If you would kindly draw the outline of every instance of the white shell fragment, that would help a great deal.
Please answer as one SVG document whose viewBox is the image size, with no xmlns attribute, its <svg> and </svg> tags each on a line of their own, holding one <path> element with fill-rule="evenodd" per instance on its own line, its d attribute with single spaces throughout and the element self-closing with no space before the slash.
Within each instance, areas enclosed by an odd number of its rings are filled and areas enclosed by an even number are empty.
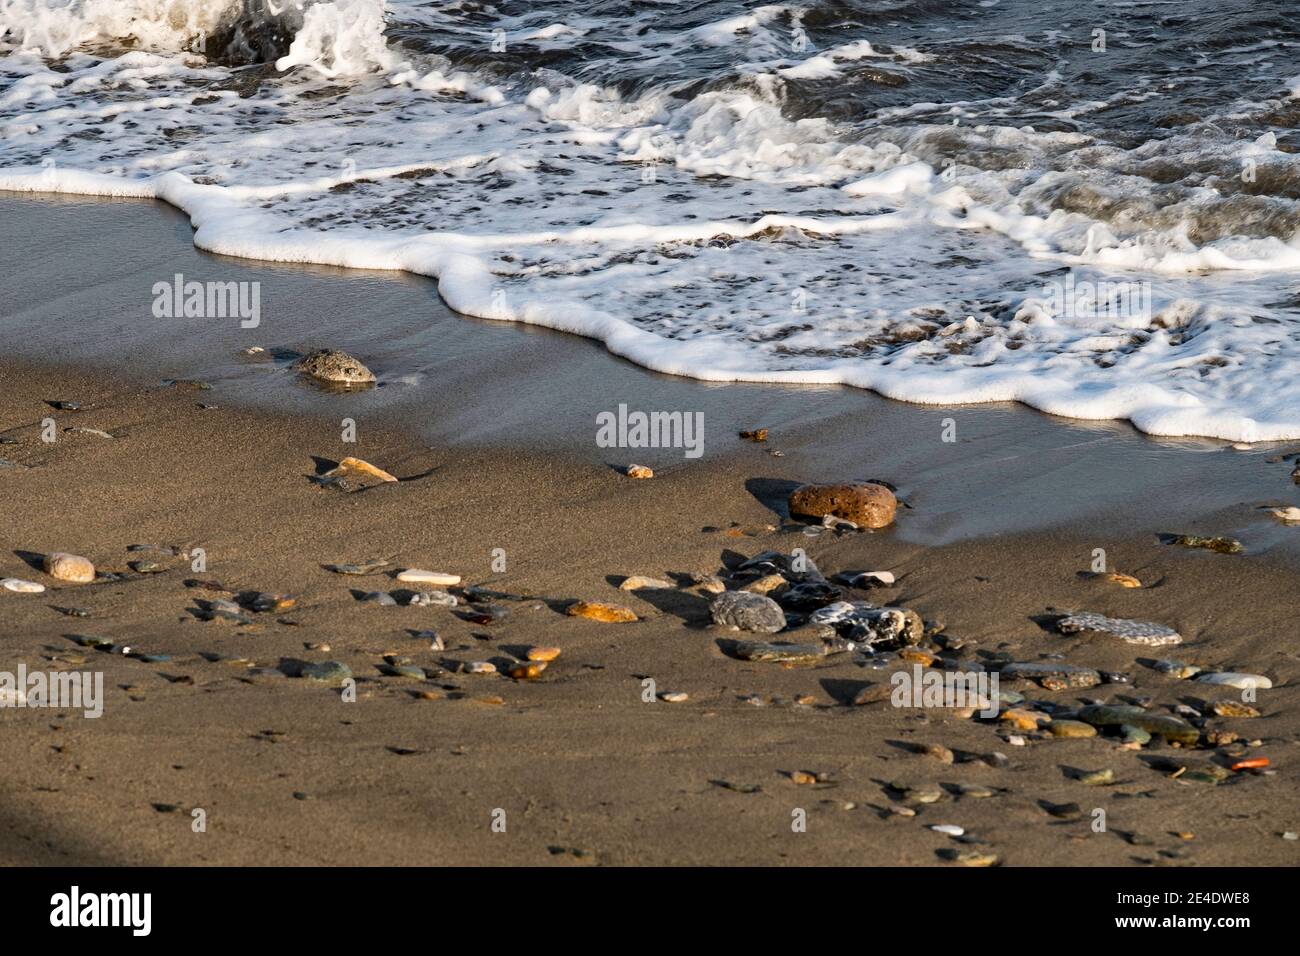
<svg viewBox="0 0 1300 956">
<path fill-rule="evenodd" d="M 438 572 L 412 568 L 401 571 L 396 577 L 398 581 L 406 583 L 419 583 L 440 586 L 454 586 L 460 584 L 461 576 L 442 572 Z"/>
</svg>

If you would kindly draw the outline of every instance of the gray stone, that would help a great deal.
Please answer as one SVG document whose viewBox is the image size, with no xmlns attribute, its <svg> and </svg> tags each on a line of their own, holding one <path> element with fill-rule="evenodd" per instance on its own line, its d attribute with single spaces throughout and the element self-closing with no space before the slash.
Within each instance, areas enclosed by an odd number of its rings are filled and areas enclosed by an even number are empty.
<svg viewBox="0 0 1300 956">
<path fill-rule="evenodd" d="M 710 606 L 710 611 L 713 621 L 717 624 L 745 631 L 775 633 L 784 629 L 786 621 L 784 612 L 778 604 L 770 598 L 752 592 L 726 591 L 714 598 Z"/>
</svg>

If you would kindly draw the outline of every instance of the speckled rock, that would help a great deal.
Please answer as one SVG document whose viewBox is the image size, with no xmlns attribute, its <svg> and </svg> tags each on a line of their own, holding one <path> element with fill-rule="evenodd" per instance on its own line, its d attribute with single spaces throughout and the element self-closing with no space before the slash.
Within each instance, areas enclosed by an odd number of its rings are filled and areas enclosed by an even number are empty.
<svg viewBox="0 0 1300 956">
<path fill-rule="evenodd" d="M 46 573 L 59 580 L 71 583 L 91 583 L 95 577 L 95 569 L 93 563 L 81 556 L 61 552 L 44 555 L 43 566 Z"/>
<path fill-rule="evenodd" d="M 744 631 L 774 633 L 783 630 L 786 625 L 785 613 L 776 602 L 764 595 L 741 591 L 725 591 L 714 598 L 710 606 L 711 617 L 716 624 Z"/>
<path fill-rule="evenodd" d="M 296 370 L 322 381 L 343 385 L 363 385 L 375 383 L 375 375 L 359 360 L 347 353 L 339 350 L 320 349 L 298 360 L 292 367 Z"/>
<path fill-rule="evenodd" d="M 804 485 L 792 491 L 789 500 L 790 516 L 820 518 L 830 515 L 847 520 L 865 528 L 882 528 L 893 522 L 898 503 L 893 493 L 883 485 L 871 483 L 854 484 Z"/>
</svg>

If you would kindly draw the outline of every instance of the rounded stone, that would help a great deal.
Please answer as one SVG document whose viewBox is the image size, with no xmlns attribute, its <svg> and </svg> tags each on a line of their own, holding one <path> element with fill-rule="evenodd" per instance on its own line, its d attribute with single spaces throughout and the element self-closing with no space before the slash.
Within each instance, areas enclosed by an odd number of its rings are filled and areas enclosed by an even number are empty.
<svg viewBox="0 0 1300 956">
<path fill-rule="evenodd" d="M 863 528 L 882 528 L 893 522 L 897 508 L 897 500 L 894 494 L 883 485 L 871 483 L 855 484 L 809 484 L 801 486 L 792 492 L 789 499 L 789 511 L 792 517 L 808 517 L 822 519 L 828 515 L 850 521 Z"/>
<path fill-rule="evenodd" d="M 340 350 L 320 349 L 298 360 L 293 367 L 298 371 L 323 381 L 341 384 L 371 384 L 375 382 L 375 376 L 362 362 L 349 354 Z"/>
<path fill-rule="evenodd" d="M 45 556 L 43 560 L 44 569 L 50 576 L 62 581 L 73 583 L 88 583 L 93 581 L 95 577 L 95 569 L 93 564 L 86 558 L 76 555 L 65 553 L 52 553 Z"/>
<path fill-rule="evenodd" d="M 716 624 L 744 631 L 775 633 L 784 629 L 786 625 L 785 613 L 775 601 L 765 595 L 744 591 L 725 591 L 713 599 L 710 606 L 711 617 Z"/>
</svg>

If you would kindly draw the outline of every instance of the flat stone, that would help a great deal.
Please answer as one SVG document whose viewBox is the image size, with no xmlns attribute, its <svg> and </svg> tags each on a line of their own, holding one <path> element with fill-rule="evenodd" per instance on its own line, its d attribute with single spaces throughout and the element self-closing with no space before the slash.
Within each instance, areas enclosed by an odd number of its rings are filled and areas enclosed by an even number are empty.
<svg viewBox="0 0 1300 956">
<path fill-rule="evenodd" d="M 1173 629 L 1163 625 L 1132 620 L 1110 618 L 1095 612 L 1080 612 L 1066 616 L 1058 621 L 1056 626 L 1064 635 L 1085 632 L 1095 632 L 1109 634 L 1118 637 L 1128 643 L 1149 646 L 1161 646 L 1181 643 L 1182 637 Z"/>
<path fill-rule="evenodd" d="M 10 591 L 20 593 L 40 593 L 46 590 L 45 586 L 37 582 L 33 582 L 15 578 L 4 578 L 0 580 L 0 586 Z"/>
<path fill-rule="evenodd" d="M 1067 738 L 1083 738 L 1096 736 L 1097 730 L 1093 725 L 1080 721 L 1064 719 L 1060 720 L 1054 720 L 1048 728 L 1053 736 Z"/>
<path fill-rule="evenodd" d="M 375 375 L 362 362 L 351 355 L 340 350 L 320 349 L 305 356 L 294 363 L 293 368 L 318 380 L 343 385 L 363 385 L 375 383 Z"/>
<path fill-rule="evenodd" d="M 631 591 L 646 589 L 671 589 L 675 586 L 670 582 L 650 577 L 639 575 L 631 575 L 623 580 L 619 586 L 620 590 Z"/>
<path fill-rule="evenodd" d="M 801 486 L 792 492 L 789 499 L 789 511 L 791 516 L 821 519 L 829 515 L 846 520 L 865 528 L 882 528 L 893 522 L 898 503 L 892 491 L 880 484 L 862 483 L 858 484 L 810 484 Z"/>
<path fill-rule="evenodd" d="M 725 591 L 714 598 L 710 606 L 711 617 L 716 624 L 744 631 L 774 633 L 784 630 L 786 623 L 785 613 L 775 601 L 764 595 L 742 591 Z"/>
<path fill-rule="evenodd" d="M 353 676 L 349 666 L 339 661 L 331 660 L 329 661 L 308 663 L 302 666 L 299 674 L 301 678 L 317 682 L 335 684 L 341 683 Z"/>
<path fill-rule="evenodd" d="M 638 616 L 630 609 L 622 606 L 598 602 L 578 601 L 568 606 L 566 613 L 570 616 L 575 616 L 608 623 L 621 623 L 638 621 Z"/>
<path fill-rule="evenodd" d="M 1244 548 L 1240 541 L 1234 538 L 1220 536 L 1212 537 L 1182 534 L 1163 535 L 1164 543 L 1189 548 L 1210 550 L 1218 553 L 1231 554 L 1243 553 Z"/>
<path fill-rule="evenodd" d="M 821 660 L 826 656 L 825 647 L 821 645 L 805 644 L 789 644 L 748 641 L 738 641 L 733 652 L 740 659 L 757 662 L 808 662 Z"/>
<path fill-rule="evenodd" d="M 372 603 L 381 606 L 397 606 L 397 601 L 389 594 L 382 591 L 374 591 L 366 594 L 361 600 L 365 603 Z"/>
<path fill-rule="evenodd" d="M 43 567 L 47 574 L 59 580 L 71 583 L 91 583 L 95 577 L 95 569 L 93 563 L 83 557 L 67 553 L 58 552 L 45 555 L 43 559 Z"/>
<path fill-rule="evenodd" d="M 1239 672 L 1215 672 L 1200 675 L 1196 678 L 1198 682 L 1244 689 L 1256 688 L 1261 689 L 1269 689 L 1273 686 L 1271 680 L 1265 676 Z"/>
<path fill-rule="evenodd" d="M 1085 688 L 1096 686 L 1101 683 L 1101 676 L 1096 670 L 1063 663 L 1037 662 L 1014 662 L 1004 666 L 1000 673 L 1002 677 L 1033 681 L 1041 684 L 1044 680 L 1055 679 L 1064 682 L 1068 687 Z"/>
<path fill-rule="evenodd" d="M 528 649 L 525 656 L 530 661 L 536 661 L 549 662 L 558 658 L 561 653 L 560 647 L 546 646 L 537 646 Z"/>
<path fill-rule="evenodd" d="M 346 492 L 354 492 L 385 483 L 397 483 L 399 479 L 382 469 L 362 459 L 354 457 L 344 457 L 336 467 L 326 472 L 317 479 L 320 484 Z"/>
</svg>

